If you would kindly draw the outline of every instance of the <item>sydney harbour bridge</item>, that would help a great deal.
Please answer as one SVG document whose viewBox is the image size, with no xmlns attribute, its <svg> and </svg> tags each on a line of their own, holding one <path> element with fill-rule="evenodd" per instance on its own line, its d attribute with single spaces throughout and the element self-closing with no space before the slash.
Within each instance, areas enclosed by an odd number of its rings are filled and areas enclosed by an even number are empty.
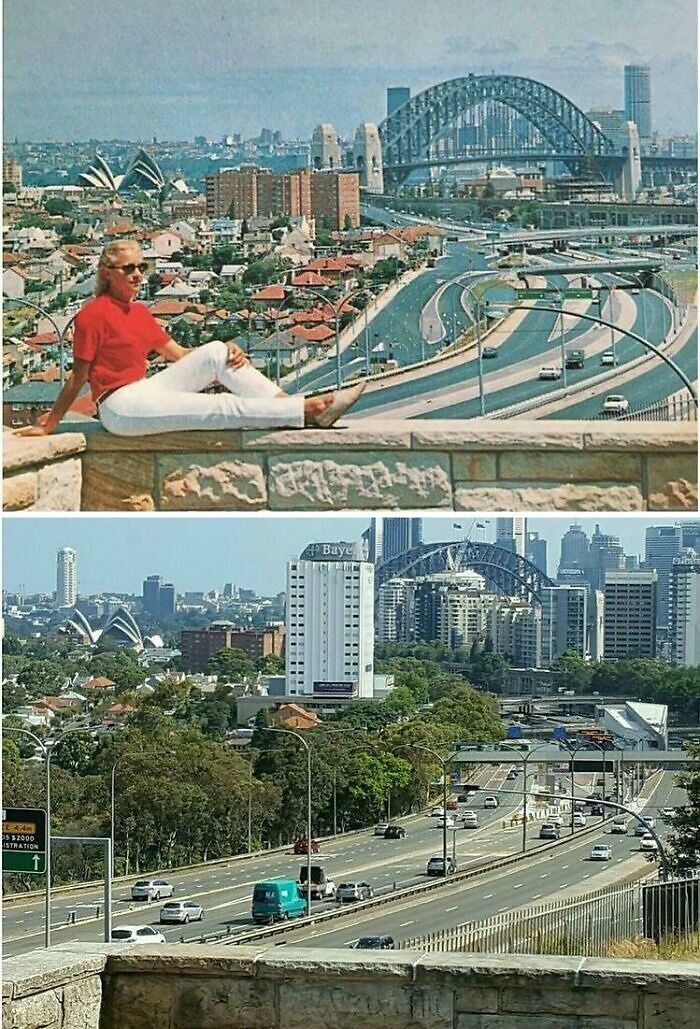
<svg viewBox="0 0 700 1029">
<path fill-rule="evenodd" d="M 503 595 L 517 595 L 536 603 L 540 603 L 542 588 L 556 584 L 530 561 L 508 550 L 489 543 L 464 540 L 459 541 L 436 543 L 424 543 L 380 565 L 375 572 L 375 587 L 378 591 L 380 586 L 395 578 L 412 578 L 445 572 L 474 571 L 485 578 L 488 587 Z"/>
<path fill-rule="evenodd" d="M 621 179 L 625 164 L 634 157 L 646 170 L 693 172 L 696 167 L 696 158 L 639 155 L 638 140 L 634 155 L 635 137 L 613 140 L 565 95 L 542 83 L 519 75 L 470 75 L 435 84 L 412 97 L 379 125 L 385 182 L 392 186 L 400 185 L 415 170 L 491 161 L 526 160 L 534 165 L 554 161 L 560 162 L 572 175 L 613 180 Z"/>
</svg>

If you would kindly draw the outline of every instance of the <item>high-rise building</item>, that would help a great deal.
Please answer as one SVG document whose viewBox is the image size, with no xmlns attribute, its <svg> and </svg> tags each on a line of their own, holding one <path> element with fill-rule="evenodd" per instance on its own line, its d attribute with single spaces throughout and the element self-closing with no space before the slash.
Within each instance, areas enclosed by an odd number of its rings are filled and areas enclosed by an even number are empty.
<svg viewBox="0 0 700 1029">
<path fill-rule="evenodd" d="M 359 175 L 353 171 L 329 171 L 319 171 L 312 175 L 310 180 L 311 192 L 311 213 L 318 226 L 335 231 L 359 227 L 360 221 L 359 190 Z"/>
<path fill-rule="evenodd" d="M 647 526 L 645 537 L 645 567 L 656 569 L 658 576 L 657 607 L 657 625 L 660 631 L 665 635 L 669 622 L 669 592 L 671 572 L 674 560 L 681 548 L 681 529 L 679 525 Z"/>
<path fill-rule="evenodd" d="M 609 660 L 624 660 L 636 657 L 656 657 L 656 623 L 658 575 L 654 569 L 633 571 L 621 570 L 609 570 L 605 572 L 604 591 L 604 659 Z"/>
<path fill-rule="evenodd" d="M 398 518 L 384 518 L 383 531 L 382 560 L 385 562 L 409 551 L 422 543 L 423 533 L 422 519 L 416 518 L 396 517 Z"/>
<path fill-rule="evenodd" d="M 257 167 L 245 166 L 237 169 L 224 169 L 214 174 L 205 176 L 207 211 L 207 217 L 229 217 L 239 219 L 249 219 L 258 215 L 257 190 Z"/>
<path fill-rule="evenodd" d="M 373 695 L 374 609 L 374 566 L 364 559 L 362 544 L 336 543 L 309 544 L 298 560 L 289 562 L 287 568 L 287 609 L 286 613 L 287 647 L 286 675 L 288 695 L 341 696 L 367 698 Z"/>
<path fill-rule="evenodd" d="M 376 565 L 382 564 L 383 556 L 383 520 L 381 516 L 380 517 L 372 518 L 369 526 L 362 534 L 362 538 L 365 550 L 365 556 L 367 560 Z"/>
<path fill-rule="evenodd" d="M 523 557 L 525 556 L 527 532 L 527 524 L 526 519 L 523 515 L 510 518 L 496 518 L 496 538 L 495 545 Z"/>
<path fill-rule="evenodd" d="M 286 215 L 294 218 L 303 216 L 308 219 L 312 217 L 311 192 L 311 170 L 307 168 L 300 168 L 290 172 L 276 173 L 261 169 L 256 177 L 257 200 L 257 213 L 262 216 Z"/>
<path fill-rule="evenodd" d="M 526 551 L 525 555 L 527 559 L 539 569 L 544 575 L 548 575 L 547 568 L 547 543 L 546 539 L 540 537 L 538 532 L 534 531 L 527 531 Z"/>
<path fill-rule="evenodd" d="M 623 570 L 625 562 L 624 551 L 620 543 L 619 537 L 602 533 L 597 524 L 591 538 L 588 561 L 588 576 L 589 588 L 593 590 L 603 588 L 608 571 Z"/>
<path fill-rule="evenodd" d="M 580 524 L 573 523 L 562 537 L 559 565 L 559 571 L 578 569 L 585 570 L 588 566 L 590 543 L 587 535 Z"/>
<path fill-rule="evenodd" d="M 160 575 L 151 575 L 144 580 L 142 586 L 142 605 L 145 612 L 157 616 L 160 612 L 160 591 L 163 580 Z"/>
<path fill-rule="evenodd" d="M 550 667 L 565 651 L 571 651 L 583 658 L 586 654 L 587 618 L 587 592 L 585 588 L 578 586 L 559 585 L 552 587 L 545 587 L 542 591 L 542 662 L 545 667 Z"/>
<path fill-rule="evenodd" d="M 685 520 L 680 523 L 681 535 L 681 547 L 684 549 L 692 549 L 700 554 L 700 521 L 694 520 Z"/>
<path fill-rule="evenodd" d="M 700 667 L 700 556 L 693 550 L 682 550 L 673 561 L 670 580 L 669 648 L 671 661 L 675 664 L 687 667 Z"/>
<path fill-rule="evenodd" d="M 222 621 L 214 623 L 206 629 L 182 630 L 181 635 L 182 667 L 185 672 L 206 672 L 210 658 L 223 649 L 232 648 L 240 649 L 253 661 L 257 661 L 269 655 L 282 656 L 284 651 L 284 631 L 281 625 L 270 625 L 263 629 L 242 629 L 229 622 Z"/>
<path fill-rule="evenodd" d="M 636 123 L 640 139 L 650 139 L 652 134 L 651 90 L 650 79 L 650 68 L 646 65 L 625 65 L 624 70 L 624 104 L 626 116 L 628 120 Z"/>
<path fill-rule="evenodd" d="M 56 607 L 74 607 L 77 600 L 77 555 L 75 549 L 65 547 L 57 550 Z"/>
<path fill-rule="evenodd" d="M 386 109 L 387 117 L 390 117 L 398 108 L 402 106 L 410 100 L 411 94 L 410 87 L 388 87 L 386 93 Z"/>
<path fill-rule="evenodd" d="M 168 616 L 175 614 L 176 604 L 176 593 L 174 584 L 170 583 L 163 583 L 160 588 L 159 595 L 159 599 L 158 612 L 159 616 Z"/>
<path fill-rule="evenodd" d="M 414 584 L 412 580 L 402 579 L 392 579 L 380 586 L 377 592 L 377 617 L 376 628 L 378 642 L 399 642 L 411 640 L 412 625 L 410 597 L 412 597 Z"/>
<path fill-rule="evenodd" d="M 13 158 L 7 158 L 3 157 L 3 185 L 10 184 L 14 186 L 17 192 L 21 192 L 22 188 L 22 166 L 19 161 Z"/>
</svg>

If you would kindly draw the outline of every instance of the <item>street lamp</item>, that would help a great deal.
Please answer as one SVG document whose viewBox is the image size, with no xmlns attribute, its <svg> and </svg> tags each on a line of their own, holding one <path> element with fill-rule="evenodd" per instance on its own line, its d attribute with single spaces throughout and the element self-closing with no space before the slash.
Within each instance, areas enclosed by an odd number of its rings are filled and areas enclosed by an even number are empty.
<svg viewBox="0 0 700 1029">
<path fill-rule="evenodd" d="M 573 823 L 575 790 L 574 773 L 574 761 L 576 754 L 593 746 L 599 750 L 602 755 L 603 799 L 605 800 L 607 796 L 605 760 L 606 751 L 598 742 L 591 740 L 581 741 L 573 746 L 569 746 L 566 741 L 560 740 L 555 741 L 569 753 L 570 758 L 571 792 L 571 834 L 575 833 Z M 606 818 L 603 812 L 602 818 Z"/>
<path fill-rule="evenodd" d="M 443 877 L 447 877 L 447 775 L 447 767 L 449 762 L 449 758 L 445 758 L 432 748 L 423 744 L 415 743 L 406 743 L 391 749 L 395 750 L 409 748 L 421 750 L 431 755 L 439 764 L 442 769 L 443 801 L 442 809 L 443 811 L 443 831 L 442 835 L 443 839 L 442 853 L 443 861 Z"/>
<path fill-rule="evenodd" d="M 526 853 L 527 843 L 526 833 L 527 825 L 527 801 L 528 797 L 527 782 L 528 777 L 527 766 L 531 756 L 539 750 L 552 746 L 548 743 L 539 744 L 525 752 L 518 750 L 515 746 L 502 742 L 498 744 L 499 749 L 509 751 L 515 754 L 523 763 L 522 816 L 522 852 Z"/>
</svg>

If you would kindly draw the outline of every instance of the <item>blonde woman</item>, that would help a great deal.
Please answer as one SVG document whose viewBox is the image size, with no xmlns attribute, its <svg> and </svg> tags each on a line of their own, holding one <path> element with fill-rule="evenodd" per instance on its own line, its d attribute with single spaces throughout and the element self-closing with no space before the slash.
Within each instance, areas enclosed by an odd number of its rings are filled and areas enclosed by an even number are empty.
<svg viewBox="0 0 700 1029">
<path fill-rule="evenodd" d="M 288 396 L 253 367 L 238 345 L 215 340 L 189 351 L 167 335 L 144 304 L 136 301 L 147 267 L 138 244 L 131 240 L 108 243 L 99 260 L 94 298 L 86 303 L 75 319 L 73 338 L 73 370 L 50 412 L 42 416 L 36 425 L 17 430 L 19 435 L 43 435 L 53 433 L 88 381 L 104 429 L 119 436 L 139 436 L 178 430 L 207 429 L 297 427 L 330 427 L 360 397 L 364 384 L 315 397 Z M 146 379 L 148 353 L 157 351 L 172 365 Z M 215 382 L 225 387 L 227 393 L 208 394 L 201 392 Z"/>
</svg>

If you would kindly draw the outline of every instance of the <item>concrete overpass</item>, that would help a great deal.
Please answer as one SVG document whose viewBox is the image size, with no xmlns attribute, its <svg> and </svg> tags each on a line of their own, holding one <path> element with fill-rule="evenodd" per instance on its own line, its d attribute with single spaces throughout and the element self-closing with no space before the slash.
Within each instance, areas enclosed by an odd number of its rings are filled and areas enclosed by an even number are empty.
<svg viewBox="0 0 700 1029">
<path fill-rule="evenodd" d="M 583 239 L 599 241 L 614 238 L 645 237 L 697 237 L 697 225 L 669 224 L 650 225 L 584 227 L 501 233 L 488 241 L 495 246 L 519 246 L 530 243 L 555 242 L 554 241 Z"/>
<path fill-rule="evenodd" d="M 588 770 L 592 767 L 602 767 L 604 762 L 608 769 L 619 763 L 624 765 L 639 764 L 651 767 L 659 766 L 683 768 L 693 759 L 686 750 L 609 750 L 602 753 L 596 748 L 578 750 L 572 759 L 565 747 L 543 746 L 533 750 L 503 749 L 467 749 L 472 745 L 468 745 L 464 748 L 455 750 L 448 759 L 451 766 L 482 764 L 490 765 L 511 764 L 518 765 L 527 760 L 528 764 L 543 764 L 570 765 L 573 759 L 574 769 Z"/>
</svg>

